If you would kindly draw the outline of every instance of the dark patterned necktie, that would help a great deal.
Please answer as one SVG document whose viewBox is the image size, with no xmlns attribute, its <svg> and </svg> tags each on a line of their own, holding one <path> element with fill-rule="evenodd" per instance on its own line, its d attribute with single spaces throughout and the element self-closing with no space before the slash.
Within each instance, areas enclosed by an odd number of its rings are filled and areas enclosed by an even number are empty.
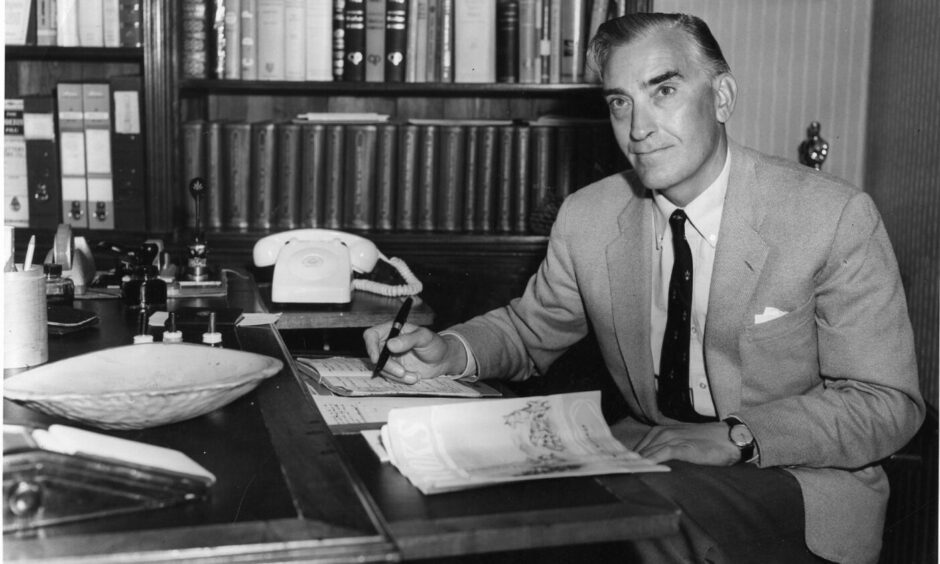
<svg viewBox="0 0 940 564">
<path fill-rule="evenodd" d="M 676 420 L 693 422 L 715 420 L 695 413 L 689 385 L 690 330 L 691 326 L 693 286 L 693 264 L 691 251 L 685 236 L 685 224 L 687 217 L 682 209 L 676 209 L 668 219 L 672 232 L 674 254 L 674 263 L 668 290 L 668 306 L 667 321 L 662 344 L 657 396 L 660 412 Z"/>
</svg>

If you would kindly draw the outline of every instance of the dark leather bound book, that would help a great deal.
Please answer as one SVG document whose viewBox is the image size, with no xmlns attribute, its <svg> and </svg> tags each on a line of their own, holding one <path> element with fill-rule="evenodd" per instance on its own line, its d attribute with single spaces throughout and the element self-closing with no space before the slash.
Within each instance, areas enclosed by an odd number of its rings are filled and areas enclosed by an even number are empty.
<svg viewBox="0 0 940 564">
<path fill-rule="evenodd" d="M 439 164 L 438 154 L 439 150 L 439 125 L 421 125 L 418 158 L 417 207 L 417 216 L 416 229 L 420 231 L 433 231 L 436 227 L 437 189 L 438 177 L 437 171 Z"/>
<path fill-rule="evenodd" d="M 208 8 L 209 0 L 182 0 L 182 78 L 201 79 L 209 78 L 209 25 Z"/>
<path fill-rule="evenodd" d="M 513 184 L 512 231 L 519 234 L 529 233 L 528 216 L 531 209 L 530 195 L 531 187 L 531 128 L 526 124 L 519 124 L 515 126 L 516 140 L 514 175 Z"/>
<path fill-rule="evenodd" d="M 333 80 L 338 81 L 343 80 L 344 76 L 345 44 L 345 0 L 333 0 Z"/>
<path fill-rule="evenodd" d="M 29 226 L 35 228 L 56 229 L 61 221 L 61 192 L 58 149 L 55 128 L 55 98 L 50 95 L 23 96 L 23 122 L 29 205 Z"/>
<path fill-rule="evenodd" d="M 374 226 L 375 182 L 375 162 L 377 139 L 377 124 L 347 124 L 345 134 L 346 186 L 343 221 L 343 228 L 358 230 L 371 230 Z"/>
<path fill-rule="evenodd" d="M 223 211 L 223 222 L 228 230 L 247 230 L 249 226 L 251 160 L 252 134 L 251 124 L 242 122 L 232 122 L 222 124 L 223 140 L 223 152 L 226 172 L 225 183 L 227 190 L 227 204 Z"/>
<path fill-rule="evenodd" d="M 385 62 L 385 82 L 404 82 L 406 73 L 408 4 L 408 0 L 387 0 L 386 9 L 386 24 L 385 47 L 386 51 Z"/>
<path fill-rule="evenodd" d="M 481 126 L 479 133 L 479 151 L 476 178 L 476 196 L 477 200 L 475 214 L 474 231 L 486 233 L 492 232 L 494 228 L 497 185 L 497 174 L 500 163 L 500 148 L 499 137 L 500 131 L 497 126 Z"/>
<path fill-rule="evenodd" d="M 462 206 L 461 223 L 462 230 L 466 232 L 472 232 L 475 226 L 477 211 L 477 201 L 478 181 L 480 164 L 479 160 L 480 144 L 480 125 L 467 125 L 466 130 L 466 138 L 465 161 L 463 177 L 463 186 L 464 190 Z"/>
<path fill-rule="evenodd" d="M 499 141 L 498 146 L 498 163 L 496 179 L 496 198 L 494 208 L 494 228 L 496 232 L 507 233 L 513 231 L 513 205 L 515 196 L 513 192 L 515 169 L 514 153 L 515 149 L 515 125 L 505 125 L 498 128 Z"/>
<path fill-rule="evenodd" d="M 518 0 L 499 0 L 497 4 L 496 62 L 497 66 L 496 73 L 497 82 L 514 83 L 519 81 L 519 5 Z"/>
<path fill-rule="evenodd" d="M 140 0 L 120 0 L 119 7 L 119 25 L 120 41 L 121 47 L 143 47 L 143 14 Z"/>
<path fill-rule="evenodd" d="M 145 160 L 144 121 L 142 113 L 142 78 L 138 75 L 111 77 L 110 82 L 112 120 L 111 125 L 112 175 L 114 198 L 114 221 L 115 229 L 123 231 L 146 231 Z"/>
<path fill-rule="evenodd" d="M 277 139 L 277 180 L 276 201 L 274 217 L 275 226 L 279 229 L 297 229 L 300 225 L 300 216 L 301 154 L 301 124 L 287 123 L 278 123 L 275 128 Z"/>
<path fill-rule="evenodd" d="M 530 126 L 531 136 L 531 180 L 530 205 L 532 211 L 539 210 L 554 200 L 555 189 L 554 172 L 556 126 Z"/>
<path fill-rule="evenodd" d="M 344 17 L 344 47 L 343 80 L 347 81 L 356 82 L 365 80 L 366 53 L 365 4 L 364 0 L 345 0 Z"/>
<path fill-rule="evenodd" d="M 375 229 L 385 231 L 393 230 L 395 221 L 395 184 L 397 180 L 398 162 L 398 142 L 399 138 L 398 125 L 391 123 L 378 124 L 376 158 Z"/>
<path fill-rule="evenodd" d="M 320 228 L 323 223 L 323 213 L 326 185 L 326 125 L 318 123 L 307 123 L 302 125 L 301 140 L 301 160 L 300 217 L 301 227 L 308 228 Z"/>
<path fill-rule="evenodd" d="M 572 167 L 572 163 L 575 157 L 575 127 L 564 125 L 557 128 L 556 134 L 555 153 L 557 157 L 554 161 L 554 172 L 556 184 L 556 193 L 559 197 L 564 198 L 578 188 L 573 186 Z"/>
<path fill-rule="evenodd" d="M 418 149 L 420 141 L 420 135 L 419 126 L 411 124 L 403 124 L 400 128 L 399 153 L 399 165 L 397 179 L 397 191 L 395 219 L 395 229 L 403 231 L 410 231 L 416 229 L 417 219 L 417 211 Z"/>
<path fill-rule="evenodd" d="M 465 126 L 460 124 L 453 124 L 441 126 L 440 135 L 439 178 L 436 226 L 439 231 L 455 232 L 461 229 L 463 220 L 462 216 L 464 192 L 465 171 Z"/>
<path fill-rule="evenodd" d="M 326 187 L 323 212 L 323 227 L 330 229 L 341 229 L 343 222 L 343 202 L 345 171 L 344 148 L 345 126 L 340 124 L 328 124 L 326 128 Z"/>
<path fill-rule="evenodd" d="M 222 156 L 223 152 L 222 148 L 223 144 L 221 123 L 217 121 L 207 121 L 205 128 L 205 159 L 204 166 L 207 189 L 205 196 L 206 218 L 206 227 L 211 230 L 220 230 L 224 225 L 223 218 L 226 201 L 224 160 Z"/>
<path fill-rule="evenodd" d="M 271 122 L 260 122 L 251 124 L 250 199 L 250 207 L 249 226 L 251 230 L 269 231 L 273 226 L 274 210 L 276 194 L 276 161 L 277 149 L 275 131 L 275 124 Z"/>
<path fill-rule="evenodd" d="M 207 161 L 206 130 L 207 121 L 202 120 L 191 120 L 183 123 L 181 127 L 182 135 L 182 158 L 183 174 L 182 180 L 186 187 L 193 178 L 206 178 L 206 170 L 205 165 Z M 195 203 L 192 197 L 187 193 L 182 200 L 185 210 L 185 225 L 191 228 L 196 224 L 195 212 Z M 205 210 L 200 210 L 204 221 L 205 218 Z"/>
</svg>

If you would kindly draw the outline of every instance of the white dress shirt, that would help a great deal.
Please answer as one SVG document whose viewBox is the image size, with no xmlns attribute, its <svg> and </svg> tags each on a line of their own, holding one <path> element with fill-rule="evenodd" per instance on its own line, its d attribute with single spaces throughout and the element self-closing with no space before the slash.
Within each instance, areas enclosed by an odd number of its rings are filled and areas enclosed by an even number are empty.
<svg viewBox="0 0 940 564">
<path fill-rule="evenodd" d="M 688 218 L 685 227 L 686 238 L 690 247 L 693 263 L 693 285 L 689 372 L 689 383 L 693 407 L 698 414 L 708 416 L 716 415 L 705 367 L 703 341 L 715 251 L 730 171 L 730 151 L 722 171 L 710 186 L 683 209 Z M 655 374 L 659 374 L 661 350 L 667 320 L 668 302 L 668 291 L 674 260 L 674 255 L 671 230 L 668 226 L 668 218 L 678 208 L 658 192 L 654 191 L 653 233 L 654 233 L 650 330 L 650 341 Z"/>
</svg>

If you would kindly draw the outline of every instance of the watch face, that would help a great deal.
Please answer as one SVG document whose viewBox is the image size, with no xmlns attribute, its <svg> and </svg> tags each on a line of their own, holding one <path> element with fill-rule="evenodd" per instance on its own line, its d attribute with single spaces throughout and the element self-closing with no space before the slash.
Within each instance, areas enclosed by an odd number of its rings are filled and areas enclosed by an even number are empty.
<svg viewBox="0 0 940 564">
<path fill-rule="evenodd" d="M 753 436 L 749 429 L 744 424 L 737 424 L 732 426 L 729 433 L 732 442 L 739 446 L 745 446 L 751 444 L 754 440 Z"/>
</svg>

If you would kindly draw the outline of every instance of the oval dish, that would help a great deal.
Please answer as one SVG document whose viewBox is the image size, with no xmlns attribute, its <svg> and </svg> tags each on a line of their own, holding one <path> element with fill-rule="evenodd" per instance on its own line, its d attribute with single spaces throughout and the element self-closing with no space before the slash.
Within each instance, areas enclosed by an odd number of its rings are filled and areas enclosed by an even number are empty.
<svg viewBox="0 0 940 564">
<path fill-rule="evenodd" d="M 279 372 L 284 364 L 278 359 L 254 353 L 190 344 L 172 344 L 154 343 L 115 347 L 65 359 L 22 372 L 4 381 L 3 394 L 7 399 L 49 415 L 58 416 L 103 429 L 141 429 L 181 421 L 199 416 L 226 405 L 257 387 L 262 380 Z"/>
</svg>

